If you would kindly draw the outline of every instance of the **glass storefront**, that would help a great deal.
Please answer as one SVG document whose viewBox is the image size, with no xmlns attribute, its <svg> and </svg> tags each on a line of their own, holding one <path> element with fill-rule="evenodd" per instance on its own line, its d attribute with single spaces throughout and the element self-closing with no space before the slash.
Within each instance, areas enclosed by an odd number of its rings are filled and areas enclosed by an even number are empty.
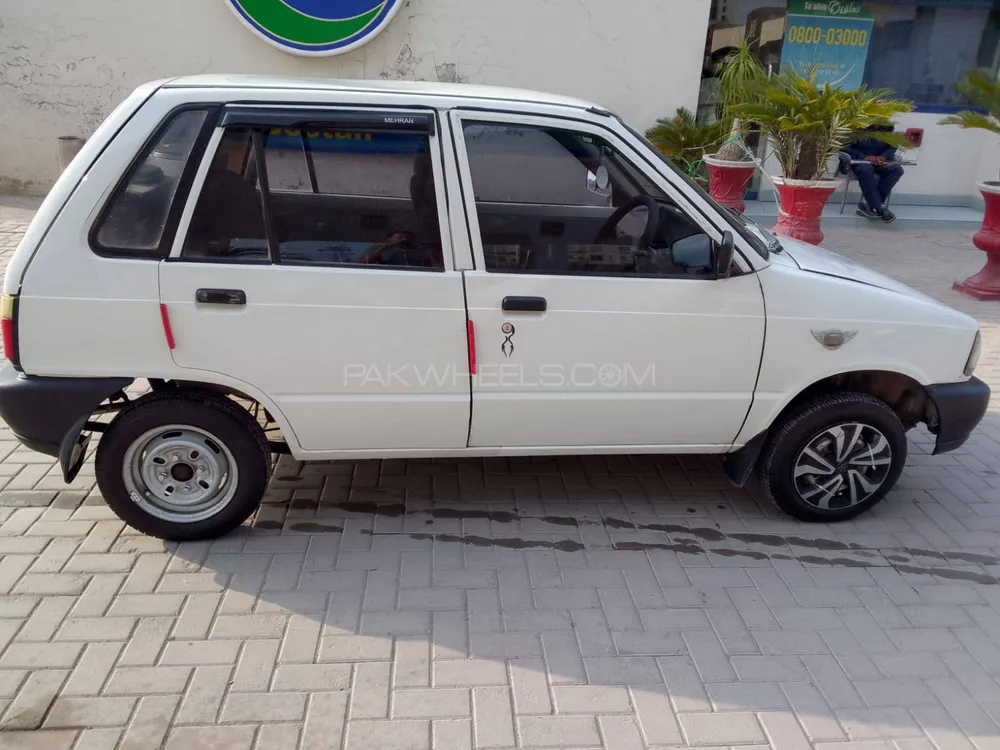
<svg viewBox="0 0 1000 750">
<path fill-rule="evenodd" d="M 912 100 L 920 111 L 950 111 L 964 104 L 952 86 L 969 70 L 979 68 L 997 69 L 1000 62 L 1000 0 L 883 0 L 876 2 L 853 0 L 791 0 L 791 8 L 788 0 L 713 0 L 703 69 L 699 116 L 709 121 L 714 115 L 718 72 L 723 60 L 745 38 L 767 69 L 777 72 L 784 61 L 818 65 L 835 80 L 855 83 L 859 79 L 871 87 L 890 88 L 900 96 Z"/>
<path fill-rule="evenodd" d="M 1000 3 L 993 0 L 923 0 L 916 2 L 866 2 L 862 5 L 875 17 L 863 82 L 872 87 L 885 87 L 912 101 L 921 109 L 938 109 L 960 107 L 963 103 L 952 85 L 967 71 L 978 68 L 997 69 L 998 40 L 1000 36 Z"/>
<path fill-rule="evenodd" d="M 744 38 L 767 70 L 777 73 L 784 65 L 803 70 L 816 69 L 819 80 L 850 87 L 863 83 L 874 88 L 889 88 L 899 96 L 915 102 L 917 112 L 948 113 L 962 109 L 965 104 L 952 85 L 971 69 L 986 68 L 997 71 L 1000 64 L 1000 0 L 785 0 L 712 0 L 698 108 L 698 119 L 708 122 L 716 120 L 718 76 L 724 60 Z M 762 183 L 759 170 L 748 187 L 748 198 L 755 198 Z M 762 157 L 763 146 L 754 135 L 748 142 Z"/>
</svg>

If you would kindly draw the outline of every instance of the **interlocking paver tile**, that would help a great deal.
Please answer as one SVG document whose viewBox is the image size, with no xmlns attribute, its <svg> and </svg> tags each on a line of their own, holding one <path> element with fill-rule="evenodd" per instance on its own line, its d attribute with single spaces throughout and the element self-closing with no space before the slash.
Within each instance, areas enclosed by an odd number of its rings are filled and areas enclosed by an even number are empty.
<svg viewBox="0 0 1000 750">
<path fill-rule="evenodd" d="M 428 750 L 431 746 L 430 722 L 410 719 L 400 719 L 391 721 L 351 721 L 347 729 L 346 748 L 350 750 Z"/>
<path fill-rule="evenodd" d="M 166 750 L 249 750 L 254 738 L 256 727 L 252 726 L 220 726 L 218 727 L 178 727 L 171 732 L 166 745 Z"/>
<path fill-rule="evenodd" d="M 26 450 L 0 425 L 0 748 L 74 750 L 333 748 L 469 750 L 476 748 L 590 748 L 771 747 L 784 750 L 992 750 L 1000 736 L 1000 448 L 1000 395 L 979 429 L 960 451 L 935 457 L 926 431 L 911 432 L 910 455 L 898 488 L 874 512 L 837 526 L 802 524 L 779 514 L 754 487 L 732 488 L 712 457 L 668 456 L 393 460 L 310 464 L 282 457 L 257 522 L 222 540 L 169 545 L 127 530 L 101 501 L 90 460 L 72 487 L 63 486 L 55 460 Z M 1000 394 L 1000 305 L 967 299 L 949 289 L 950 280 L 976 272 L 983 261 L 966 232 L 830 230 L 827 244 L 979 318 L 984 335 L 980 375 Z M 0 268 L 9 259 L 25 223 L 0 222 Z M 622 550 L 620 546 L 682 543 L 685 549 Z"/>
<path fill-rule="evenodd" d="M 528 716 L 518 718 L 519 730 L 522 746 L 529 748 L 555 748 L 564 747 L 571 748 L 600 747 L 602 743 L 594 716 Z"/>
<path fill-rule="evenodd" d="M 100 697 L 94 698 L 60 697 L 55 700 L 45 720 L 45 727 L 50 728 L 74 728 L 83 727 L 122 726 L 128 720 L 137 699 L 133 697 Z"/>
</svg>

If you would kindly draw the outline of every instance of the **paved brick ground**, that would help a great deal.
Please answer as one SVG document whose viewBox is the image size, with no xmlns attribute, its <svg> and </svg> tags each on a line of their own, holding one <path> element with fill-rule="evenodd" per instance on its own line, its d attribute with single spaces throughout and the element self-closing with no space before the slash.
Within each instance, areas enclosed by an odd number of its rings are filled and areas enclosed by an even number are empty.
<svg viewBox="0 0 1000 750">
<path fill-rule="evenodd" d="M 167 544 L 131 533 L 108 511 L 95 490 L 91 466 L 67 489 L 50 459 L 21 449 L 3 430 L 0 439 L 0 748 L 222 750 L 280 748 L 412 749 L 762 747 L 792 750 L 996 750 L 1000 743 L 1000 405 L 997 401 L 967 448 L 932 458 L 927 434 L 913 433 L 911 458 L 898 488 L 878 510 L 850 524 L 800 525 L 722 479 L 717 459 L 638 457 L 465 461 L 393 461 L 306 465 L 283 459 L 254 526 L 214 543 Z M 984 322 L 985 354 L 980 373 L 1000 392 L 1000 305 L 975 304 L 948 290 L 950 281 L 976 270 L 984 257 L 959 233 L 830 232 L 829 244 L 976 315 Z M 24 225 L 0 222 L 0 250 L 7 258 Z"/>
</svg>

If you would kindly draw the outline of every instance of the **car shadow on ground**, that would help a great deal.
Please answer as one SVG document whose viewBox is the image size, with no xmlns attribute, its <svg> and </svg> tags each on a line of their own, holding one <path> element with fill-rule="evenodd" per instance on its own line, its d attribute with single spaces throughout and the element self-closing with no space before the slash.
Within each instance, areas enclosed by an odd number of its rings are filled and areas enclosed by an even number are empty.
<svg viewBox="0 0 1000 750">
<path fill-rule="evenodd" d="M 754 486 L 736 489 L 722 476 L 719 457 L 619 456 L 467 460 L 401 460 L 300 464 L 286 457 L 278 462 L 267 498 L 252 524 L 216 541 L 165 545 L 176 554 L 169 568 L 182 589 L 224 592 L 210 638 L 281 638 L 278 665 L 326 663 L 315 690 L 344 688 L 359 680 L 391 679 L 393 688 L 511 686 L 535 696 L 540 714 L 585 685 L 627 686 L 637 712 L 794 709 L 807 727 L 837 720 L 851 738 L 924 736 L 910 709 L 951 699 L 988 719 L 979 704 L 1000 701 L 1000 585 L 1000 477 L 985 460 L 1000 434 L 1000 414 L 991 413 L 968 446 L 955 454 L 932 457 L 933 436 L 911 432 L 910 457 L 900 484 L 882 505 L 853 522 L 805 525 L 778 513 Z M 954 726 L 944 712 L 931 711 L 919 721 L 951 730 Z M 816 729 L 813 739 L 844 739 L 841 731 Z M 663 745 L 683 742 L 674 728 L 664 727 Z"/>
</svg>

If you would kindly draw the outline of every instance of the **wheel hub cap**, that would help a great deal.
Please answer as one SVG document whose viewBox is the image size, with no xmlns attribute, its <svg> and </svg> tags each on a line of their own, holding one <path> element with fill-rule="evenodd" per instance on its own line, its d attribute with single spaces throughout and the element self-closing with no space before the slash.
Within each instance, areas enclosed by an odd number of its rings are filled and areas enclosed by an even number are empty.
<svg viewBox="0 0 1000 750">
<path fill-rule="evenodd" d="M 197 522 L 217 514 L 228 504 L 236 490 L 238 475 L 235 460 L 228 448 L 212 434 L 193 426 L 171 425 L 150 430 L 133 442 L 126 454 L 123 467 L 123 478 L 130 497 L 147 512 L 161 519 L 174 522 Z"/>
<path fill-rule="evenodd" d="M 793 480 L 800 497 L 809 504 L 823 510 L 843 509 L 863 502 L 875 494 L 884 483 L 892 466 L 893 458 L 891 446 L 885 436 L 873 426 L 856 423 L 847 423 L 828 428 L 814 436 L 799 453 L 793 468 Z"/>
</svg>

